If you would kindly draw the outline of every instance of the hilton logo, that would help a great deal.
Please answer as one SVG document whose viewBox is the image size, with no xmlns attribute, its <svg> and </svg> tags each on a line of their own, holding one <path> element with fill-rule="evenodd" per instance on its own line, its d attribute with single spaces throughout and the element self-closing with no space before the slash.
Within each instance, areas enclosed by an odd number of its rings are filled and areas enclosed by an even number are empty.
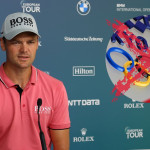
<svg viewBox="0 0 150 150">
<path fill-rule="evenodd" d="M 73 66 L 73 76 L 95 76 L 95 66 Z"/>
</svg>

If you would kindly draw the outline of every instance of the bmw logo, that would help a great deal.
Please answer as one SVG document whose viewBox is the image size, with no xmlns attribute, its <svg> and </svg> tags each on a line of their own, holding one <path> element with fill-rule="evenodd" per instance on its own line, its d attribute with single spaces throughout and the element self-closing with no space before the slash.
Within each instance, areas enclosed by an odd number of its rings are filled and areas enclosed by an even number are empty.
<svg viewBox="0 0 150 150">
<path fill-rule="evenodd" d="M 77 12 L 81 15 L 87 15 L 90 11 L 91 7 L 89 2 L 86 0 L 80 0 L 77 4 Z"/>
</svg>

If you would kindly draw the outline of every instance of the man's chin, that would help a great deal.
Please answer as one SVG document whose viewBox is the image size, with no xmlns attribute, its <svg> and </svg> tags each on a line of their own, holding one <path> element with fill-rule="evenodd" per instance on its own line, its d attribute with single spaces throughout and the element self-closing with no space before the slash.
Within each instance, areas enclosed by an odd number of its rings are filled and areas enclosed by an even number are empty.
<svg viewBox="0 0 150 150">
<path fill-rule="evenodd" d="M 31 67 L 31 64 L 19 64 L 18 67 L 20 69 L 27 69 Z"/>
</svg>

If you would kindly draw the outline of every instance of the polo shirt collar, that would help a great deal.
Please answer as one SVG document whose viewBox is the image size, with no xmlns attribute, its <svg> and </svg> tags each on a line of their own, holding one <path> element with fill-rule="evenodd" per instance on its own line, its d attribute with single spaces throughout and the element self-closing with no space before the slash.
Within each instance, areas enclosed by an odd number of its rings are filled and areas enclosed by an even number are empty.
<svg viewBox="0 0 150 150">
<path fill-rule="evenodd" d="M 3 84 L 8 88 L 13 87 L 11 86 L 15 86 L 15 84 L 10 80 L 6 74 L 5 75 L 4 68 L 3 69 L 4 62 L 0 67 L 0 79 Z M 28 83 L 28 84 L 32 83 L 30 84 L 35 84 L 37 81 L 37 69 L 33 66 L 31 66 L 32 71 L 30 79 Z"/>
<path fill-rule="evenodd" d="M 38 76 L 37 75 L 37 69 L 33 66 L 31 66 L 32 71 L 31 76 L 29 81 L 31 84 L 35 84 L 37 81 Z"/>
</svg>

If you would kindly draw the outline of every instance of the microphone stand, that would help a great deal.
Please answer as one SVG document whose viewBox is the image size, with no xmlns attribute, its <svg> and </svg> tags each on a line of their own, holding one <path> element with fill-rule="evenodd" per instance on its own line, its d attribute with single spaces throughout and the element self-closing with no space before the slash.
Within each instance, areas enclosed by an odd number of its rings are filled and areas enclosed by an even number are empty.
<svg viewBox="0 0 150 150">
<path fill-rule="evenodd" d="M 39 135 L 40 133 L 40 137 L 42 148 L 42 150 L 47 150 L 45 139 L 44 133 L 43 132 L 41 128 L 40 121 L 40 116 L 39 111 L 40 107 L 42 104 L 42 99 L 39 98 L 37 102 L 38 108 L 38 124 L 40 131 Z"/>
</svg>

